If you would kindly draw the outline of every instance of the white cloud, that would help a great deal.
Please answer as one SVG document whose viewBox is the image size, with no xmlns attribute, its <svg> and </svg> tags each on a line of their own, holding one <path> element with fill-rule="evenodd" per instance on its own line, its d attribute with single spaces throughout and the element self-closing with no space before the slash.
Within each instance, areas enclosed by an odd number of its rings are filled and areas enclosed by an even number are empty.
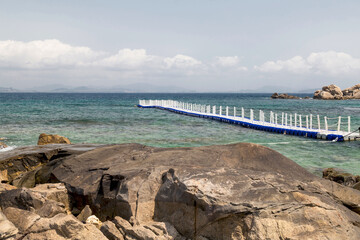
<svg viewBox="0 0 360 240">
<path fill-rule="evenodd" d="M 349 74 L 356 73 L 360 71 L 360 59 L 355 58 L 348 54 L 340 52 L 330 51 L 325 52 L 311 53 L 306 59 L 300 56 L 296 56 L 292 58 L 287 60 L 269 61 L 259 66 L 255 66 L 254 69 L 263 72 L 280 72 L 282 71 L 294 73 L 310 73 L 334 75 L 343 74 Z"/>
<path fill-rule="evenodd" d="M 223 67 L 233 67 L 237 65 L 238 65 L 239 61 L 239 60 L 238 56 L 224 56 L 222 57 L 216 57 L 216 59 L 215 64 Z"/>
<path fill-rule="evenodd" d="M 192 57 L 184 55 L 179 54 L 171 58 L 168 57 L 164 59 L 165 67 L 168 68 L 178 68 L 182 69 L 187 68 L 192 68 L 199 67 L 202 65 L 201 61 L 199 61 Z"/>
<path fill-rule="evenodd" d="M 127 69 L 134 69 L 142 67 L 147 64 L 151 65 L 158 60 L 158 57 L 150 55 L 147 55 L 146 50 L 144 49 L 130 49 L 126 48 L 121 50 L 116 54 L 100 60 L 93 63 L 93 66 L 101 66 L 114 68 Z"/>
<path fill-rule="evenodd" d="M 35 41 L 28 42 L 14 41 L 9 40 L 7 41 L 0 41 L 0 66 L 7 67 L 31 69 L 48 68 L 59 67 L 78 66 L 86 64 L 92 61 L 103 54 L 92 51 L 89 47 L 76 47 L 63 43 L 55 39 L 51 40 Z"/>
</svg>

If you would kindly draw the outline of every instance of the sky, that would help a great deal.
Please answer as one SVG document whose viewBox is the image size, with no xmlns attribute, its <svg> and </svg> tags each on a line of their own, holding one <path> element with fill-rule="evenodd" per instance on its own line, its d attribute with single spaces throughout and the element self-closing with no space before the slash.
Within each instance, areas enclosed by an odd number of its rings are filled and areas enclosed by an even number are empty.
<svg viewBox="0 0 360 240">
<path fill-rule="evenodd" d="M 0 17 L 0 87 L 11 87 L 21 89 L 39 88 L 45 86 L 71 86 L 110 87 L 144 83 L 160 86 L 173 86 L 193 91 L 206 92 L 241 91 L 250 89 L 285 88 L 296 90 L 315 89 L 333 83 L 344 88 L 360 83 L 360 1 L 341 0 L 294 1 L 264 0 L 240 1 L 226 0 L 222 1 L 208 0 L 142 0 L 123 1 L 65 0 L 60 1 L 46 0 L 1 0 Z"/>
</svg>

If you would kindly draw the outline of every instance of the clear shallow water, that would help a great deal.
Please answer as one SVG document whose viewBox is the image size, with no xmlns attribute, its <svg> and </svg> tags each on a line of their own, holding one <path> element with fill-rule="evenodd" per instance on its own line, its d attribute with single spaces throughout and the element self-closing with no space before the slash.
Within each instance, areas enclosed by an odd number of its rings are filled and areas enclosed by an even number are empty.
<svg viewBox="0 0 360 240">
<path fill-rule="evenodd" d="M 36 145 L 39 134 L 43 132 L 62 135 L 67 137 L 74 143 L 120 143 L 135 142 L 153 146 L 164 147 L 195 146 L 244 142 L 258 143 L 271 148 L 283 154 L 309 170 L 318 174 L 322 168 L 331 167 L 338 167 L 354 174 L 360 174 L 360 142 L 333 143 L 300 137 L 269 133 L 204 119 L 180 115 L 156 109 L 140 109 L 135 107 L 139 99 L 169 99 L 202 104 L 243 107 L 247 110 L 254 109 L 257 115 L 259 109 L 264 110 L 268 116 L 269 111 L 305 114 L 318 114 L 331 117 L 352 115 L 352 125 L 354 129 L 360 126 L 360 101 L 355 100 L 343 101 L 293 100 L 273 100 L 269 98 L 271 94 L 147 94 L 70 94 L 24 93 L 0 93 L 0 138 L 6 138 L 5 142 L 10 146 Z"/>
</svg>

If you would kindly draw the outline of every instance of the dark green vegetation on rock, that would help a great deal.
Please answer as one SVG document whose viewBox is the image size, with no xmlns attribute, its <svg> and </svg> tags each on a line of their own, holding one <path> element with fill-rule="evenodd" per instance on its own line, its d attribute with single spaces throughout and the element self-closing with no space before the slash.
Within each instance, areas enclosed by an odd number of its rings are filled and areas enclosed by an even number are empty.
<svg viewBox="0 0 360 240">
<path fill-rule="evenodd" d="M 3 221 L 9 221 L 7 231 L 25 239 L 37 238 L 68 239 L 76 239 L 76 232 L 88 239 L 266 239 L 360 239 L 360 191 L 315 176 L 282 155 L 268 148 L 256 144 L 240 143 L 230 145 L 187 148 L 157 148 L 136 144 L 106 145 L 47 145 L 43 147 L 25 148 L 0 156 L 0 170 L 7 170 L 9 182 L 20 187 L 37 187 L 13 189 L 0 188 L 0 205 L 4 214 Z M 100 229 L 91 224 L 83 223 L 69 212 L 79 214 L 86 206 L 86 212 L 96 215 L 103 223 Z M 23 221 L 18 221 L 16 216 L 22 216 Z"/>
</svg>

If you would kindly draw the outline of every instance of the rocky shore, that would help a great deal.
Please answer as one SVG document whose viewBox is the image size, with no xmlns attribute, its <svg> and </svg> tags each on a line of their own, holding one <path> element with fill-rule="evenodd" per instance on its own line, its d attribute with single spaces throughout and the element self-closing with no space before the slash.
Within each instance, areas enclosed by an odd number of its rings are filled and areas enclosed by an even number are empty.
<svg viewBox="0 0 360 240">
<path fill-rule="evenodd" d="M 330 84 L 332 85 L 322 87 L 322 90 L 317 90 L 314 94 L 314 99 L 331 100 L 339 100 L 356 99 L 360 99 L 360 84 L 355 85 L 349 88 L 347 88 L 343 90 L 339 87 L 333 84 Z"/>
<path fill-rule="evenodd" d="M 187 148 L 156 148 L 137 144 L 99 145 L 55 144 L 20 148 L 0 154 L 0 239 L 203 239 L 360 239 L 360 191 L 313 175 L 295 163 L 271 149 L 256 144 L 240 143 L 230 145 Z"/>
</svg>

